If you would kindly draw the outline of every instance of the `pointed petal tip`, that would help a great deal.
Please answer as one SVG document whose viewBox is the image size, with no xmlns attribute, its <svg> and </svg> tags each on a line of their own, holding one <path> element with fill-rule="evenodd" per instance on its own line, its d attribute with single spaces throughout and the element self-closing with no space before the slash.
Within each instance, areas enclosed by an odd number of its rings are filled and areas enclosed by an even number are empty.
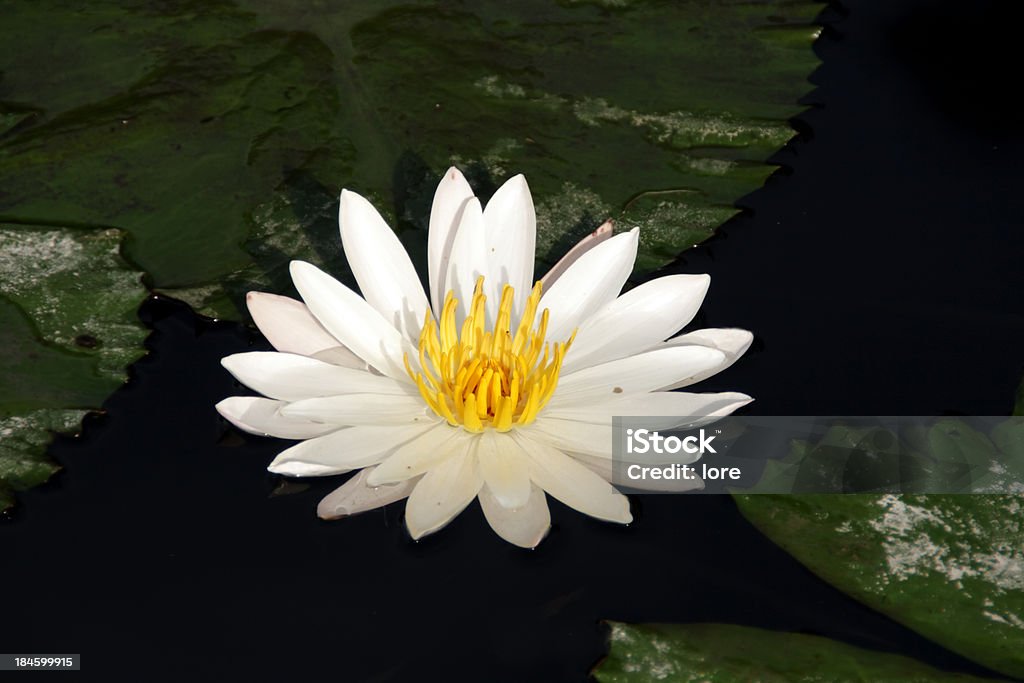
<svg viewBox="0 0 1024 683">
<path fill-rule="evenodd" d="M 454 165 L 452 165 L 445 171 L 443 179 L 452 182 L 457 181 L 460 179 L 464 180 L 464 175 L 458 167 Z"/>
<path fill-rule="evenodd" d="M 535 550 L 550 532 L 551 526 L 549 525 L 542 529 L 535 537 L 521 542 L 516 540 L 511 540 L 506 538 L 502 539 L 520 548 L 527 550 Z"/>
<path fill-rule="evenodd" d="M 228 397 L 216 403 L 214 407 L 217 412 L 223 417 L 230 420 L 231 411 L 229 410 L 231 401 L 234 397 Z"/>
<path fill-rule="evenodd" d="M 321 519 L 327 521 L 331 521 L 350 516 L 352 515 L 344 506 L 326 505 L 321 501 L 317 508 L 317 516 Z"/>
<path fill-rule="evenodd" d="M 408 532 L 413 540 L 417 541 L 432 532 L 432 530 L 420 529 L 410 524 L 408 518 L 406 518 L 406 528 Z"/>
<path fill-rule="evenodd" d="M 278 457 L 268 465 L 267 470 L 274 474 L 291 477 L 312 477 L 337 474 L 343 473 L 347 470 L 322 466 L 312 463 L 285 460 L 279 462 Z"/>
</svg>

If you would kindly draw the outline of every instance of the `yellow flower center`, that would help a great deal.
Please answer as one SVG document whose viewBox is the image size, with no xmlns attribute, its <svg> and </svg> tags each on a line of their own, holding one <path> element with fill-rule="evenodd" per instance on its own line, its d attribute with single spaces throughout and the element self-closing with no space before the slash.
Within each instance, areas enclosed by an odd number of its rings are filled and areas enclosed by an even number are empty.
<svg viewBox="0 0 1024 683">
<path fill-rule="evenodd" d="M 541 283 L 537 282 L 528 298 L 522 317 L 514 334 L 511 328 L 514 288 L 506 284 L 503 289 L 493 330 L 486 329 L 483 277 L 479 277 L 461 331 L 457 332 L 456 315 L 457 301 L 452 290 L 447 293 L 438 323 L 428 311 L 418 344 L 421 372 L 414 373 L 406 355 L 405 362 L 407 373 L 417 383 L 420 393 L 433 411 L 453 426 L 460 426 L 470 432 L 480 432 L 489 426 L 504 433 L 516 425 L 525 425 L 533 421 L 552 396 L 557 384 L 562 361 L 574 338 L 552 345 L 545 342 L 549 310 L 542 311 L 538 325 L 534 325 L 541 294 Z"/>
</svg>

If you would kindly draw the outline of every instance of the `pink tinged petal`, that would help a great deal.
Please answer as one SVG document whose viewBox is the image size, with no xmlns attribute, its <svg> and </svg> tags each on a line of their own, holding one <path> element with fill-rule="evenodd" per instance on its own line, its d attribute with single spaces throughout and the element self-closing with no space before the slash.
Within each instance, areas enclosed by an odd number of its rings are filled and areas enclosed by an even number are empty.
<svg viewBox="0 0 1024 683">
<path fill-rule="evenodd" d="M 428 471 L 416 485 L 408 500 L 405 513 L 406 525 L 412 537 L 418 539 L 443 527 L 462 511 L 480 492 L 483 482 L 475 454 L 466 452 L 447 459 Z"/>
<path fill-rule="evenodd" d="M 658 429 L 668 429 L 685 425 L 698 426 L 714 420 L 699 420 L 705 417 L 718 418 L 729 414 L 754 400 L 745 394 L 734 392 L 710 393 L 656 392 L 642 395 L 628 395 L 588 402 L 573 403 L 554 408 L 546 408 L 543 417 L 603 425 L 611 425 L 613 416 L 630 417 L 658 417 Z"/>
<path fill-rule="evenodd" d="M 301 400 L 290 403 L 281 410 L 283 416 L 339 425 L 404 425 L 413 424 L 432 425 L 438 422 L 439 418 L 431 412 L 420 396 L 388 396 L 377 394 L 356 393 Z"/>
<path fill-rule="evenodd" d="M 448 267 L 444 282 L 444 293 L 453 290 L 458 303 L 456 318 L 459 327 L 465 318 L 468 305 L 471 301 L 477 278 L 483 274 L 486 283 L 490 281 L 487 267 L 485 242 L 486 236 L 482 209 L 479 200 L 474 197 L 465 205 L 449 257 Z"/>
<path fill-rule="evenodd" d="M 703 489 L 705 485 L 702 479 L 693 472 L 690 472 L 692 478 L 664 479 L 646 479 L 630 480 L 628 484 L 624 483 L 623 488 L 634 489 L 646 491 L 669 492 L 677 493 Z M 607 481 L 612 482 L 614 477 L 612 460 L 577 454 L 569 454 L 575 459 Z M 623 461 L 619 461 L 626 466 L 634 464 Z"/>
<path fill-rule="evenodd" d="M 220 363 L 243 384 L 269 397 L 289 401 L 351 393 L 364 393 L 394 396 L 415 396 L 417 391 L 411 385 L 365 371 L 335 365 L 301 355 L 275 352 L 248 352 L 226 356 Z"/>
<path fill-rule="evenodd" d="M 516 430 L 516 434 L 521 434 L 536 442 L 542 442 L 560 451 L 585 454 L 608 459 L 613 458 L 613 432 L 611 424 L 596 424 L 548 417 L 541 415 L 531 424 Z"/>
<path fill-rule="evenodd" d="M 542 296 L 539 309 L 550 309 L 550 321 L 546 337 L 551 340 L 564 340 L 589 317 L 617 296 L 631 273 L 636 256 L 638 243 L 638 228 L 629 232 L 617 235 L 592 248 L 572 264 Z"/>
<path fill-rule="evenodd" d="M 709 275 L 687 275 L 681 274 L 662 277 L 643 284 L 625 293 L 606 305 L 582 324 L 563 365 L 563 373 L 632 355 L 648 349 L 675 333 L 692 320 L 702 303 L 710 283 Z"/>
<path fill-rule="evenodd" d="M 427 251 L 429 284 L 431 295 L 432 310 L 439 316 L 447 291 L 444 289 L 451 251 L 464 208 L 470 199 L 474 197 L 473 191 L 459 170 L 452 166 L 446 172 L 435 193 L 430 213 Z"/>
<path fill-rule="evenodd" d="M 536 217 L 534 203 L 527 183 L 523 175 L 519 174 L 506 181 L 494 194 L 488 202 L 483 213 L 486 230 L 485 244 L 488 272 L 490 280 L 487 284 L 488 305 L 492 320 L 495 315 L 503 286 L 506 282 L 515 289 L 513 308 L 513 318 L 518 320 L 534 283 L 534 266 L 536 235 Z"/>
<path fill-rule="evenodd" d="M 528 465 L 531 479 L 550 495 L 567 505 L 586 514 L 600 519 L 621 523 L 632 522 L 628 499 L 597 474 L 559 450 L 549 445 L 532 439 L 517 431 L 514 436 L 528 455 Z"/>
<path fill-rule="evenodd" d="M 472 439 L 477 438 L 460 428 L 453 427 L 444 422 L 440 422 L 416 439 L 405 444 L 397 449 L 375 469 L 368 483 L 373 486 L 397 483 L 419 476 L 449 457 L 466 452 Z"/>
<path fill-rule="evenodd" d="M 749 331 L 732 328 L 708 328 L 681 335 L 659 344 L 656 348 L 691 346 L 701 346 L 721 351 L 725 356 L 722 362 L 718 365 L 667 386 L 666 389 L 674 389 L 688 386 L 720 372 L 735 363 L 746 351 L 750 346 L 753 340 L 753 335 Z"/>
<path fill-rule="evenodd" d="M 360 426 L 341 429 L 330 434 L 305 441 L 282 452 L 268 465 L 268 470 L 277 474 L 300 477 L 334 475 L 377 464 L 402 444 L 422 434 L 428 429 L 429 425 L 407 425 L 403 426 Z"/>
<path fill-rule="evenodd" d="M 224 399 L 215 406 L 218 412 L 233 425 L 246 432 L 259 435 L 288 439 L 308 439 L 324 435 L 337 430 L 338 426 L 288 418 L 280 415 L 280 410 L 287 402 L 255 397 L 234 396 Z"/>
<path fill-rule="evenodd" d="M 393 485 L 383 486 L 370 486 L 367 481 L 370 475 L 376 470 L 373 466 L 360 470 L 340 487 L 336 489 L 321 500 L 317 508 L 317 514 L 321 519 L 332 520 L 379 508 L 407 497 L 415 485 L 415 479 Z"/>
<path fill-rule="evenodd" d="M 504 540 L 523 548 L 535 548 L 547 534 L 550 528 L 550 513 L 543 490 L 535 484 L 531 484 L 530 494 L 526 503 L 521 507 L 510 509 L 502 506 L 494 495 L 486 486 L 481 489 L 478 497 L 484 515 L 492 529 Z"/>
<path fill-rule="evenodd" d="M 583 255 L 599 244 L 611 237 L 613 233 L 613 221 L 607 220 L 591 233 L 582 239 L 567 252 L 541 279 L 543 290 L 549 289 L 560 276 L 577 260 Z"/>
<path fill-rule="evenodd" d="M 340 342 L 325 329 L 310 312 L 304 303 L 284 296 L 259 292 L 249 292 L 246 296 L 247 307 L 256 325 L 269 342 L 279 351 L 311 356 L 321 351 L 339 346 Z"/>
<path fill-rule="evenodd" d="M 363 299 L 347 287 L 311 264 L 299 261 L 293 261 L 290 268 L 293 282 L 305 301 L 311 312 L 324 327 L 345 346 L 384 375 L 410 383 L 402 359 L 407 353 L 415 368 L 417 355 L 415 349 L 402 334 Z"/>
<path fill-rule="evenodd" d="M 510 435 L 497 433 L 489 429 L 477 438 L 477 452 L 481 472 L 486 487 L 502 507 L 513 509 L 525 506 L 529 498 L 531 487 L 526 458 L 521 448 Z"/>
<path fill-rule="evenodd" d="M 686 346 L 659 349 L 585 368 L 561 377 L 556 391 L 549 404 L 548 409 L 582 401 L 591 402 L 596 399 L 611 398 L 624 394 L 656 391 L 721 364 L 725 358 L 721 351 L 697 346 Z"/>
<path fill-rule="evenodd" d="M 417 340 L 429 305 L 418 276 L 401 242 L 370 202 L 356 193 L 344 189 L 341 195 L 339 215 L 341 238 L 346 257 L 365 300 L 408 339 Z"/>
</svg>

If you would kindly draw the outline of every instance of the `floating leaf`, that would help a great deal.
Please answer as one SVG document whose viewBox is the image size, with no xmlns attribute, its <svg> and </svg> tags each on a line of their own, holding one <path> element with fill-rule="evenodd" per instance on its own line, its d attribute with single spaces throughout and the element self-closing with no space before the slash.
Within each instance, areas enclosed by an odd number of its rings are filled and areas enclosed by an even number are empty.
<svg viewBox="0 0 1024 683">
<path fill-rule="evenodd" d="M 1020 496 L 978 495 L 885 495 L 736 495 L 741 512 L 766 535 L 825 580 L 859 600 L 950 649 L 994 669 L 1015 676 L 1024 676 L 1024 509 Z"/>
<path fill-rule="evenodd" d="M 44 456 L 52 431 L 73 431 L 85 409 L 96 407 L 124 381 L 124 368 L 142 354 L 141 343 L 145 333 L 135 313 L 145 294 L 138 272 L 129 269 L 117 253 L 122 236 L 117 230 L 87 230 L 0 225 L 0 349 L 5 350 L 0 356 L 0 510 L 11 504 L 10 493 L 43 482 L 57 467 Z"/>
<path fill-rule="evenodd" d="M 944 681 L 967 683 L 988 680 L 965 675 L 942 672 L 915 660 L 903 656 L 866 650 L 818 636 L 776 632 L 734 625 L 714 624 L 666 625 L 633 625 L 611 622 L 611 652 L 593 673 L 599 683 L 644 683 L 669 680 L 675 683 L 817 683 L 824 680 L 833 683 L 935 683 Z"/>
</svg>

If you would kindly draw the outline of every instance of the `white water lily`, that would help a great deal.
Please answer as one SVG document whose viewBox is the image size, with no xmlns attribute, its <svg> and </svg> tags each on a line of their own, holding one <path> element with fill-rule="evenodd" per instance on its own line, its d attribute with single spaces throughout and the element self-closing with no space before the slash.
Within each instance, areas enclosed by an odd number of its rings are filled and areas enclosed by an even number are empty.
<svg viewBox="0 0 1024 683">
<path fill-rule="evenodd" d="M 612 415 L 670 415 L 712 418 L 725 415 L 752 400 L 744 394 L 674 392 L 730 366 L 749 346 L 752 336 L 742 329 L 704 329 L 672 338 L 696 314 L 710 283 L 708 275 L 672 275 L 655 279 L 619 295 L 637 257 L 638 229 L 612 236 L 609 224 L 581 242 L 540 281 L 534 282 L 535 210 L 527 183 L 521 175 L 509 179 L 483 208 L 459 170 L 449 168 L 436 191 L 430 216 L 428 244 L 429 296 L 396 235 L 365 198 L 344 190 L 340 201 L 340 238 L 362 296 L 311 264 L 294 260 L 290 273 L 303 301 L 265 293 L 249 293 L 248 305 L 254 321 L 277 351 L 241 353 L 223 358 L 223 365 L 241 382 L 266 397 L 229 397 L 216 406 L 226 419 L 247 432 L 302 441 L 276 456 L 268 470 L 287 476 L 322 476 L 359 471 L 319 503 L 318 514 L 328 519 L 354 514 L 406 498 L 405 524 L 414 539 L 439 530 L 476 498 L 495 533 L 520 547 L 535 547 L 551 526 L 546 495 L 598 519 L 627 524 L 631 519 L 628 499 L 611 485 Z"/>
</svg>

